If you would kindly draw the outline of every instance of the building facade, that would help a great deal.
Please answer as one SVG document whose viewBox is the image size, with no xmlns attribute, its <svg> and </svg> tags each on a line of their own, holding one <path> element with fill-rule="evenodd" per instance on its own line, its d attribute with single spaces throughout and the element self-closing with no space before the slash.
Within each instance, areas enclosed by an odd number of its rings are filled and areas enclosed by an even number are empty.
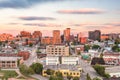
<svg viewBox="0 0 120 80">
<path fill-rule="evenodd" d="M 69 42 L 70 40 L 70 28 L 66 28 L 66 30 L 64 30 L 64 41 Z"/>
<path fill-rule="evenodd" d="M 47 56 L 46 59 L 46 65 L 56 65 L 60 64 L 59 57 Z"/>
<path fill-rule="evenodd" d="M 69 56 L 69 46 L 61 45 L 49 45 L 47 46 L 46 47 L 46 52 L 48 56 Z"/>
<path fill-rule="evenodd" d="M 79 63 L 79 58 L 75 56 L 67 56 L 69 57 L 63 56 L 64 57 L 60 56 L 47 56 L 46 59 L 46 65 L 57 65 L 61 64 L 70 65 L 78 65 Z"/>
<path fill-rule="evenodd" d="M 5 69 L 12 68 L 17 68 L 18 66 L 18 59 L 22 60 L 22 57 L 0 57 L 0 68 L 7 68 Z"/>
<path fill-rule="evenodd" d="M 89 39 L 93 40 L 97 40 L 100 41 L 101 39 L 101 31 L 100 30 L 96 30 L 94 31 L 89 31 Z"/>
<path fill-rule="evenodd" d="M 67 75 L 71 75 L 73 77 L 80 77 L 82 71 L 82 67 L 81 70 L 77 70 L 79 69 L 75 66 L 63 65 L 48 65 L 46 66 L 45 66 L 42 72 L 43 77 L 44 76 L 47 76 L 47 72 L 46 74 L 47 69 L 54 70 L 54 74 L 53 74 L 54 76 L 56 72 L 61 72 L 63 76 L 63 77 L 67 77 Z"/>
<path fill-rule="evenodd" d="M 60 44 L 61 42 L 60 30 L 54 30 L 53 33 L 53 44 Z"/>
<path fill-rule="evenodd" d="M 33 38 L 41 38 L 42 37 L 42 33 L 39 31 L 34 31 L 32 35 Z"/>
<path fill-rule="evenodd" d="M 53 44 L 53 37 L 42 37 L 41 41 L 41 45 L 42 44 L 48 45 Z"/>
</svg>

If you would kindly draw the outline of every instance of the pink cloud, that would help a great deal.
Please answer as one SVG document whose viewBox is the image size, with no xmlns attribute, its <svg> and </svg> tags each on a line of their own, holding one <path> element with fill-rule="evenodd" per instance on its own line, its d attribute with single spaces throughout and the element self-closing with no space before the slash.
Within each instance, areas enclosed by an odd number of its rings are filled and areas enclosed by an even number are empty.
<svg viewBox="0 0 120 80">
<path fill-rule="evenodd" d="M 82 8 L 84 9 L 74 10 L 61 10 L 57 11 L 58 13 L 67 14 L 100 14 L 106 12 L 104 10 L 92 8 Z"/>
</svg>

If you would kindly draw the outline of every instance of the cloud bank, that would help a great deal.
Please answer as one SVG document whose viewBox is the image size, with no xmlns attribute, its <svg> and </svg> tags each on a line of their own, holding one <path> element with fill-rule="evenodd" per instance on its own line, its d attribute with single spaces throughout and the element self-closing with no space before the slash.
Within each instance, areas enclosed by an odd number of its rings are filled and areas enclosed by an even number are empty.
<svg viewBox="0 0 120 80">
<path fill-rule="evenodd" d="M 49 17 L 43 17 L 31 16 L 27 16 L 23 17 L 18 17 L 19 19 L 28 21 L 39 20 L 45 21 L 48 20 L 57 20 L 55 18 Z"/>
<path fill-rule="evenodd" d="M 99 14 L 104 13 L 104 11 L 100 9 L 88 8 L 83 8 L 85 9 L 73 10 L 61 10 L 57 11 L 58 13 L 65 14 Z"/>
<path fill-rule="evenodd" d="M 0 8 L 28 8 L 34 5 L 42 3 L 50 2 L 61 1 L 66 1 L 64 0 L 0 0 Z"/>
</svg>

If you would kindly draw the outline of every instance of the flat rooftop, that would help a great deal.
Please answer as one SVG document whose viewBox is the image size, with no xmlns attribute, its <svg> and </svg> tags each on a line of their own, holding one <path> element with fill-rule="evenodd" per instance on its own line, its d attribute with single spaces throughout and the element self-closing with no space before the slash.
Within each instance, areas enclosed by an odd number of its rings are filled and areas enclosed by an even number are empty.
<svg viewBox="0 0 120 80">
<path fill-rule="evenodd" d="M 22 58 L 23 57 L 0 57 L 0 61 L 15 61 Z"/>
<path fill-rule="evenodd" d="M 78 68 L 77 67 L 73 65 L 68 65 L 61 64 L 57 65 L 46 65 L 44 68 L 44 70 L 50 69 L 55 70 L 65 70 L 78 71 Z"/>
<path fill-rule="evenodd" d="M 114 66 L 110 67 L 106 67 L 105 71 L 109 73 L 118 73 L 119 72 L 120 74 L 120 66 Z"/>
</svg>

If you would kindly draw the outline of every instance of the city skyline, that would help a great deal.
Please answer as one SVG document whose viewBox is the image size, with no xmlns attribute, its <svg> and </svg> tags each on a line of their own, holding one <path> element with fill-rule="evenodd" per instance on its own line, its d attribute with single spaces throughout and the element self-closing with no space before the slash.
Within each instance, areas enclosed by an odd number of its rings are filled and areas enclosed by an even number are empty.
<svg viewBox="0 0 120 80">
<path fill-rule="evenodd" d="M 120 4 L 120 0 L 100 0 L 102 1 L 94 0 L 51 0 L 19 0 L 21 1 L 15 0 L 0 0 L 0 24 L 0 33 L 10 33 L 14 35 L 20 34 L 18 33 L 23 30 L 31 32 L 38 30 L 40 30 L 43 34 L 45 37 L 46 35 L 51 36 L 52 35 L 52 31 L 55 30 L 59 30 L 63 32 L 64 29 L 69 27 L 70 29 L 71 27 L 72 34 L 76 34 L 77 33 L 82 32 L 86 34 L 88 31 L 95 30 L 101 30 L 102 33 L 110 33 L 114 32 L 116 33 L 120 32 L 120 14 L 120 10 L 119 6 Z M 109 3 L 109 7 L 108 5 Z"/>
</svg>

